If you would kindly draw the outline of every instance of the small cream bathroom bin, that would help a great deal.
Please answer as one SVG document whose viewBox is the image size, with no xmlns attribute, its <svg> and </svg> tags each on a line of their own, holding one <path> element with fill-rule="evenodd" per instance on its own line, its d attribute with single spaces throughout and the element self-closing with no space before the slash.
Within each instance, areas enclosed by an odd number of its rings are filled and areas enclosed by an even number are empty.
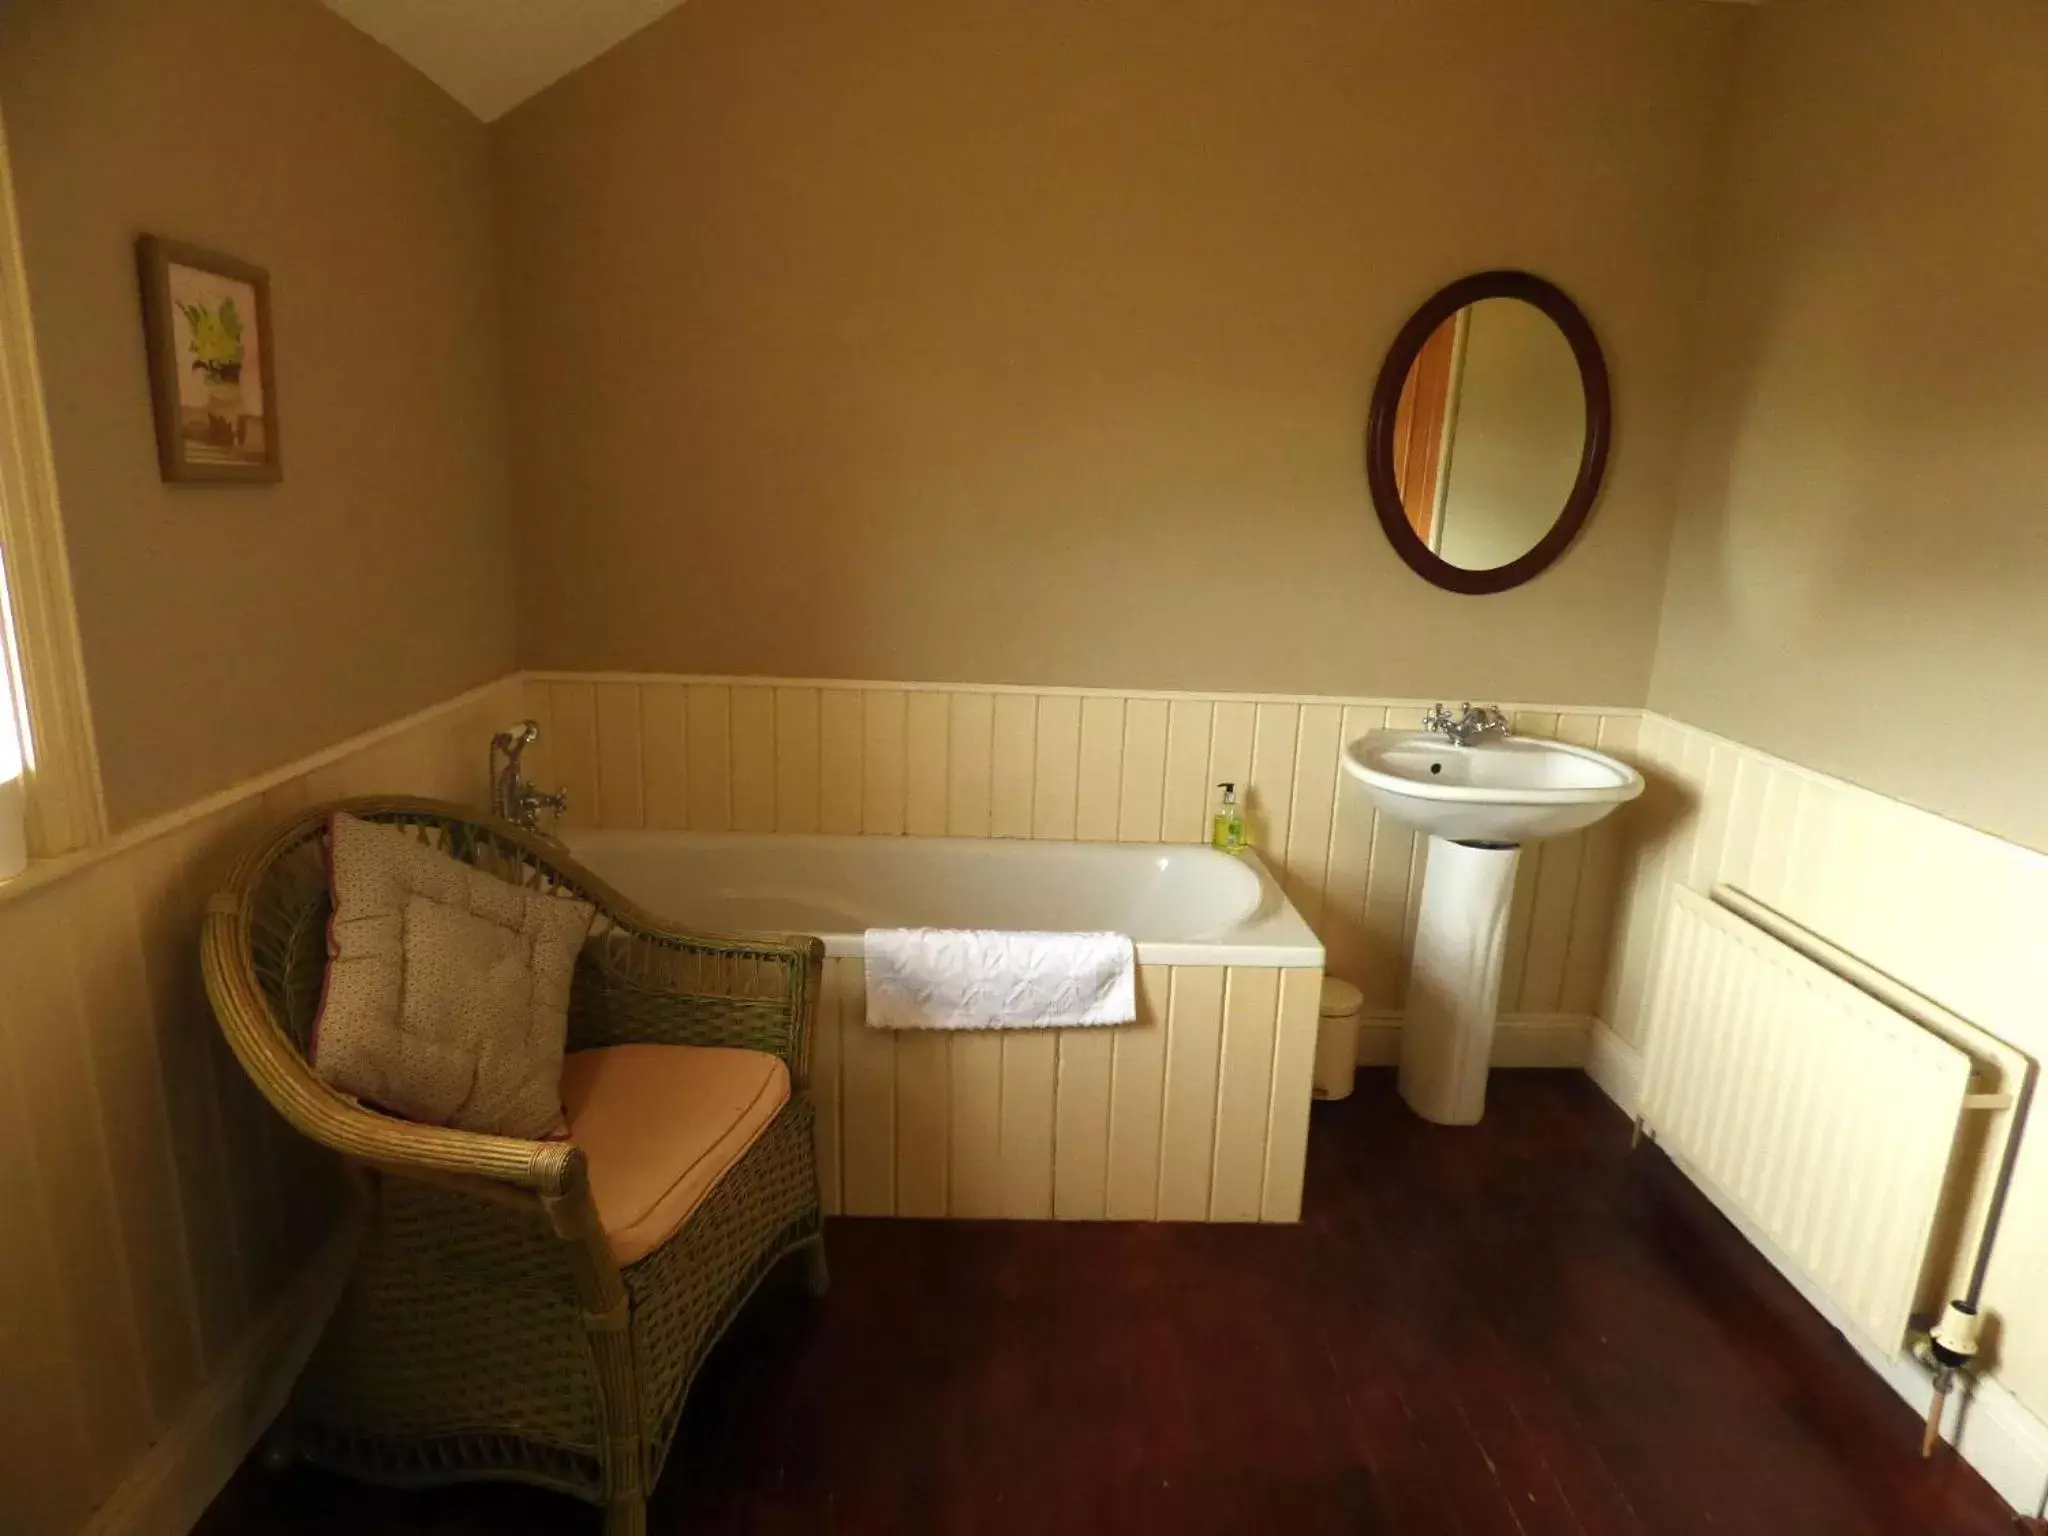
<svg viewBox="0 0 2048 1536">
<path fill-rule="evenodd" d="M 1358 987 L 1337 977 L 1324 977 L 1321 988 L 1313 1092 L 1315 1098 L 1332 1100 L 1347 1098 L 1354 1090 L 1363 997 Z"/>
</svg>

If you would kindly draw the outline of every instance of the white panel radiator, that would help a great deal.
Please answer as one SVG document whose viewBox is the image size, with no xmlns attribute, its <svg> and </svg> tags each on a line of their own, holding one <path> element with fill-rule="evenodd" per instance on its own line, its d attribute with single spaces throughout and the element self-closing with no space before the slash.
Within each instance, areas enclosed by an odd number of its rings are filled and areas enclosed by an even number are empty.
<svg viewBox="0 0 2048 1536">
<path fill-rule="evenodd" d="M 1676 888 L 1664 918 L 1648 1027 L 1641 1113 L 1645 1128 L 1716 1201 L 1766 1241 L 1766 1252 L 1884 1359 L 1903 1351 L 1967 1101 L 1971 1106 L 1971 1055 L 1732 912 L 1687 889 Z"/>
</svg>

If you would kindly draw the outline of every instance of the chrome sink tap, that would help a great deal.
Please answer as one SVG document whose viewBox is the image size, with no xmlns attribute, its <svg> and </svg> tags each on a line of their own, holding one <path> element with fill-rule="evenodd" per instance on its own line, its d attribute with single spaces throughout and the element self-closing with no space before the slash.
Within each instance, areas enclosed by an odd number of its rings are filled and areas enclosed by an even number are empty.
<svg viewBox="0 0 2048 1536">
<path fill-rule="evenodd" d="M 567 810 L 568 798 L 566 790 L 543 794 L 524 777 L 521 765 L 522 753 L 537 740 L 541 731 L 536 721 L 529 720 L 493 736 L 490 747 L 491 809 L 496 816 L 529 831 L 540 832 L 540 813 L 550 811 L 558 817 Z"/>
<path fill-rule="evenodd" d="M 1510 722 L 1500 710 L 1491 706 L 1475 706 L 1468 701 L 1462 704 L 1460 713 L 1455 717 L 1440 701 L 1422 719 L 1422 729 L 1443 736 L 1456 747 L 1469 747 L 1476 740 L 1493 734 L 1504 738 L 1511 734 Z"/>
</svg>

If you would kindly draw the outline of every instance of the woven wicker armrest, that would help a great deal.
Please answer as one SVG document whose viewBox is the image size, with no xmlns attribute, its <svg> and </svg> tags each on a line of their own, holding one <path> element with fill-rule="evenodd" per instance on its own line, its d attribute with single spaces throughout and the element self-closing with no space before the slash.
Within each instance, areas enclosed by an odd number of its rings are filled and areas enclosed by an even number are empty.
<svg viewBox="0 0 2048 1536">
<path fill-rule="evenodd" d="M 572 1049 L 640 1042 L 738 1047 L 769 1052 L 783 1058 L 799 1086 L 806 1080 L 825 949 L 819 939 L 793 935 L 712 935 L 665 928 L 637 910 L 613 911 L 609 928 L 588 945 L 571 1004 L 570 1039 Z"/>
</svg>

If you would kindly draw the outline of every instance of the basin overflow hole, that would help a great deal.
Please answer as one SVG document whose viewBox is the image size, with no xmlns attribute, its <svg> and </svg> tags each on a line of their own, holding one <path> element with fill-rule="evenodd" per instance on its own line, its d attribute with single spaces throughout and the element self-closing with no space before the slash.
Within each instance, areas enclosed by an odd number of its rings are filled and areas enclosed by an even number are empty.
<svg viewBox="0 0 2048 1536">
<path fill-rule="evenodd" d="M 1443 772 L 1443 767 L 1441 763 L 1433 763 L 1430 767 L 1430 772 L 1434 775 L 1439 775 Z"/>
</svg>

